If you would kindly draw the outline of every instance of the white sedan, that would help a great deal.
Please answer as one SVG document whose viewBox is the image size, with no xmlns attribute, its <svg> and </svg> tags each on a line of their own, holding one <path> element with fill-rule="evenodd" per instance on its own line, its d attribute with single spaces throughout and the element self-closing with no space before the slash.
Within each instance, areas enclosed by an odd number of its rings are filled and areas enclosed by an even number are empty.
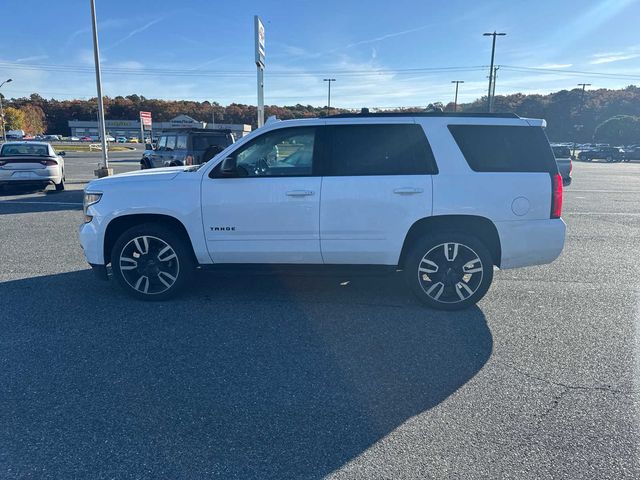
<svg viewBox="0 0 640 480">
<path fill-rule="evenodd" d="M 56 153 L 50 143 L 29 141 L 30 142 L 10 142 L 3 144 L 0 150 L 0 185 L 36 185 L 45 186 L 52 183 L 57 191 L 64 190 L 64 152 Z"/>
</svg>

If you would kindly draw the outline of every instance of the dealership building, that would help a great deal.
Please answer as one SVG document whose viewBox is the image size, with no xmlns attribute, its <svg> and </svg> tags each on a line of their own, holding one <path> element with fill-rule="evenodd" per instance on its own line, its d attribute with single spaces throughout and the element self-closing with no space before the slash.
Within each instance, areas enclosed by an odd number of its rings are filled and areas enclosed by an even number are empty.
<svg viewBox="0 0 640 480">
<path fill-rule="evenodd" d="M 166 122 L 152 122 L 152 134 L 155 139 L 167 131 L 174 131 L 177 129 L 227 129 L 231 131 L 237 139 L 251 132 L 251 125 L 243 124 L 232 124 L 210 123 L 198 121 L 186 115 L 180 115 Z M 105 120 L 106 134 L 115 137 L 140 137 L 140 120 Z M 98 137 L 98 121 L 69 120 L 68 125 L 72 136 L 79 137 L 89 136 L 94 137 Z"/>
</svg>

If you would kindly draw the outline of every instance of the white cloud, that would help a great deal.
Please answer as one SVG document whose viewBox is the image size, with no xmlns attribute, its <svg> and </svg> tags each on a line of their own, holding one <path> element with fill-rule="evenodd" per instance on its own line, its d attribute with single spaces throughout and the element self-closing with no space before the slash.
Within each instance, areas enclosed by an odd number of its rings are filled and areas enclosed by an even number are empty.
<svg viewBox="0 0 640 480">
<path fill-rule="evenodd" d="M 594 57 L 589 63 L 593 65 L 604 64 L 633 59 L 640 57 L 640 53 L 627 53 L 617 52 L 619 53 L 607 54 L 597 54 L 592 57 Z"/>
<path fill-rule="evenodd" d="M 559 63 L 548 63 L 546 64 L 540 65 L 540 66 L 536 68 L 549 69 L 562 69 L 569 68 L 573 66 L 573 64 L 567 63 L 563 64 Z"/>
<path fill-rule="evenodd" d="M 49 56 L 47 55 L 37 55 L 33 56 L 30 56 L 16 59 L 15 62 L 20 63 L 35 61 L 44 60 L 49 58 Z"/>
</svg>

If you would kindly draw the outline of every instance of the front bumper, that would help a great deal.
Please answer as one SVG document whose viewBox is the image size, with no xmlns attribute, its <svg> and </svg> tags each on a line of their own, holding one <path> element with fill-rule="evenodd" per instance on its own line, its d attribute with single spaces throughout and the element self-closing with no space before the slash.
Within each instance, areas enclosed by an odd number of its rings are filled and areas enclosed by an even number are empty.
<svg viewBox="0 0 640 480">
<path fill-rule="evenodd" d="M 94 222 L 88 222 L 81 225 L 79 229 L 79 239 L 87 262 L 91 265 L 100 265 L 104 266 L 106 263 L 104 258 L 102 238 Z"/>
</svg>

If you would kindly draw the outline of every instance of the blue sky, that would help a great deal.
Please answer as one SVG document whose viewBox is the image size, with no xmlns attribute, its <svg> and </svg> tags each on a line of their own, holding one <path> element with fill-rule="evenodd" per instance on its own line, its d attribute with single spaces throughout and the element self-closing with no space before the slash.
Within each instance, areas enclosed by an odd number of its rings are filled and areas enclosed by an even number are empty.
<svg viewBox="0 0 640 480">
<path fill-rule="evenodd" d="M 370 1 L 332 0 L 273 0 L 229 2 L 207 0 L 155 1 L 97 0 L 105 95 L 112 96 L 136 93 L 155 98 L 213 100 L 225 105 L 232 102 L 255 103 L 255 67 L 253 63 L 253 14 L 261 15 L 266 28 L 267 68 L 265 72 L 265 103 L 326 105 L 326 85 L 321 79 L 330 76 L 338 79 L 332 86 L 332 105 L 348 107 L 398 107 L 453 100 L 452 80 L 462 80 L 459 101 L 470 101 L 486 93 L 491 41 L 481 33 L 496 30 L 509 34 L 498 39 L 496 64 L 500 66 L 496 93 L 546 92 L 573 87 L 583 81 L 598 87 L 615 88 L 640 83 L 640 0 L 528 0 Z M 0 31 L 0 76 L 15 80 L 3 87 L 3 94 L 10 97 L 37 92 L 48 98 L 88 98 L 95 95 L 89 5 L 89 0 L 2 0 L 3 27 Z"/>
</svg>

